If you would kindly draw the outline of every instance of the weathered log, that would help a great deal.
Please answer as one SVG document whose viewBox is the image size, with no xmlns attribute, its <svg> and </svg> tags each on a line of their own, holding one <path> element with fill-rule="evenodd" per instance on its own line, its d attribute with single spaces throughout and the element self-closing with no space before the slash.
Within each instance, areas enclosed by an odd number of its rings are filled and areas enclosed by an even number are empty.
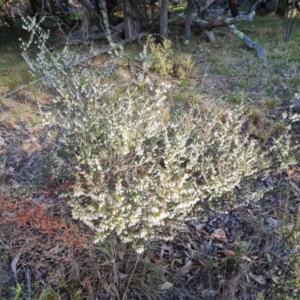
<svg viewBox="0 0 300 300">
<path fill-rule="evenodd" d="M 223 26 L 228 27 L 229 27 L 231 33 L 242 40 L 249 49 L 255 50 L 258 57 L 265 61 L 266 61 L 266 57 L 264 51 L 264 49 L 259 45 L 254 42 L 246 35 L 240 31 L 236 29 L 237 28 L 233 25 L 235 24 L 242 21 L 247 21 L 251 22 L 253 21 L 253 17 L 256 13 L 252 10 L 249 14 L 245 15 L 241 15 L 233 18 L 229 18 L 221 20 L 216 20 L 209 23 L 205 21 L 198 21 L 196 22 L 201 29 L 207 36 L 211 42 L 215 42 L 215 38 L 212 30 L 217 27 Z"/>
<path fill-rule="evenodd" d="M 191 15 L 191 26 L 193 27 L 195 26 L 201 29 L 208 38 L 210 42 L 215 42 L 215 38 L 214 34 L 213 29 L 219 27 L 229 27 L 232 34 L 243 40 L 243 41 L 248 48 L 255 50 L 258 56 L 266 62 L 266 57 L 264 51 L 262 47 L 251 40 L 250 38 L 240 31 L 237 30 L 234 24 L 245 21 L 249 22 L 253 22 L 253 18 L 256 12 L 252 11 L 245 15 L 239 15 L 233 18 L 218 19 L 213 21 L 209 22 L 202 20 L 197 20 L 194 14 Z M 185 26 L 185 16 L 181 14 L 175 13 L 171 13 L 169 20 L 169 24 Z"/>
<path fill-rule="evenodd" d="M 191 26 L 194 27 L 200 27 L 202 28 L 200 29 L 211 30 L 217 27 L 222 27 L 220 26 L 226 27 L 231 24 L 235 24 L 236 23 L 245 21 L 252 22 L 255 14 L 255 12 L 251 12 L 248 14 L 244 15 L 240 15 L 236 17 L 233 18 L 229 17 L 223 18 L 225 19 L 217 18 L 216 20 L 209 22 L 202 20 L 199 21 L 196 14 L 192 14 L 191 17 Z M 175 12 L 171 12 L 169 15 L 168 25 L 177 25 L 184 26 L 186 21 L 186 16 L 183 14 Z M 158 17 L 160 15 L 155 16 L 155 25 L 159 25 Z M 224 14 L 224 11 L 217 11 L 218 16 L 219 15 Z M 211 0 L 210 4 L 214 2 L 216 0 Z M 202 24 L 203 28 L 200 26 L 200 22 Z M 213 14 L 215 11 L 210 10 Z"/>
<path fill-rule="evenodd" d="M 216 20 L 208 23 L 208 22 L 200 20 L 201 21 L 195 21 L 195 23 L 199 25 L 202 30 L 205 30 L 210 31 L 215 28 L 218 27 L 227 27 L 230 25 L 238 23 L 244 21 L 252 22 L 255 14 L 255 12 L 253 11 L 246 15 L 240 15 L 236 17 L 232 18 L 228 18 L 224 19 Z"/>
<path fill-rule="evenodd" d="M 264 49 L 259 45 L 254 42 L 246 35 L 240 31 L 236 29 L 237 28 L 233 25 L 229 25 L 230 30 L 232 34 L 236 36 L 242 40 L 248 48 L 255 50 L 258 57 L 262 59 L 263 61 L 267 61 L 264 51 Z"/>
<path fill-rule="evenodd" d="M 203 32 L 207 37 L 212 44 L 213 42 L 214 44 L 215 40 L 214 32 L 210 30 L 207 30 L 203 29 Z"/>
</svg>

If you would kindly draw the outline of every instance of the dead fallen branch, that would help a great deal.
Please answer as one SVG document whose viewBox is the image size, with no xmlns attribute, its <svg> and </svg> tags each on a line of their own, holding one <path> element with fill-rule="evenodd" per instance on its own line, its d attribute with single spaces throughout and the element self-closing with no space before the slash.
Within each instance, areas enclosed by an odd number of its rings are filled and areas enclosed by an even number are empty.
<svg viewBox="0 0 300 300">
<path fill-rule="evenodd" d="M 254 42 L 246 35 L 240 31 L 236 29 L 237 28 L 233 25 L 229 25 L 230 30 L 232 34 L 236 36 L 242 40 L 248 48 L 255 50 L 258 57 L 262 59 L 263 61 L 267 61 L 264 51 L 263 47 L 262 47 Z"/>
<path fill-rule="evenodd" d="M 253 11 L 246 15 L 240 15 L 233 18 L 229 18 L 217 20 L 211 22 L 201 21 L 196 22 L 196 24 L 200 25 L 201 29 L 207 30 L 210 31 L 217 27 L 227 27 L 234 24 L 245 21 L 249 22 L 253 22 L 253 18 L 255 14 L 255 12 Z"/>
<path fill-rule="evenodd" d="M 262 47 L 254 42 L 246 35 L 242 32 L 236 29 L 234 24 L 242 22 L 252 22 L 254 21 L 253 17 L 255 16 L 255 11 L 251 11 L 247 14 L 243 15 L 239 15 L 233 18 L 217 19 L 209 22 L 202 20 L 197 20 L 197 15 L 191 15 L 190 17 L 191 19 L 188 26 L 199 28 L 208 38 L 211 43 L 215 42 L 215 38 L 213 30 L 218 27 L 228 27 L 231 33 L 237 37 L 243 40 L 243 41 L 248 48 L 255 50 L 258 57 L 265 61 L 266 61 L 266 58 L 263 47 Z M 181 14 L 175 13 L 171 13 L 169 20 L 169 25 L 179 25 L 183 26 L 187 24 L 185 24 L 185 17 Z M 185 44 L 189 43 L 189 39 L 186 39 Z"/>
<path fill-rule="evenodd" d="M 83 55 L 81 60 L 75 64 L 70 67 L 74 67 L 80 65 L 90 59 L 92 59 L 98 56 L 106 53 L 113 49 L 113 47 L 112 46 L 108 46 L 105 48 L 101 49 L 98 51 L 91 53 L 87 55 Z M 20 91 L 45 79 L 45 75 L 25 85 L 23 85 L 12 91 L 0 96 L 0 100 L 8 97 L 11 96 Z M 121 42 L 116 43 L 114 47 L 117 48 L 121 46 L 134 41 L 140 38 L 149 33 L 150 32 L 145 31 L 125 40 L 119 41 Z"/>
<path fill-rule="evenodd" d="M 195 22 L 201 29 L 206 35 L 210 41 L 211 42 L 215 42 L 215 38 L 214 36 L 213 29 L 217 27 L 227 27 L 229 28 L 231 33 L 243 41 L 246 46 L 250 49 L 255 50 L 258 57 L 262 59 L 263 61 L 267 61 L 263 47 L 259 45 L 254 42 L 246 35 L 242 32 L 238 30 L 237 29 L 234 24 L 244 21 L 252 22 L 255 14 L 254 10 L 253 12 L 252 10 L 249 14 L 245 15 L 240 15 L 236 17 L 232 18 L 229 18 L 221 20 L 216 20 L 209 23 L 205 21 L 197 21 Z"/>
<path fill-rule="evenodd" d="M 45 76 L 41 77 L 35 80 L 30 82 L 30 83 L 23 85 L 14 90 L 7 93 L 1 96 L 0 95 L 0 99 L 3 99 L 13 95 L 14 94 L 24 89 L 41 81 L 45 78 L 43 77 Z"/>
</svg>

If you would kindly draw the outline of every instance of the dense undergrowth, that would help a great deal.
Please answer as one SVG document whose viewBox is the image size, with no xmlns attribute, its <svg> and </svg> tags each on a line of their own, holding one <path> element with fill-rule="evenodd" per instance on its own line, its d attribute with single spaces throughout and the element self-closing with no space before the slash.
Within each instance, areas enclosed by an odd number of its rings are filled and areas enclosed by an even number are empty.
<svg viewBox="0 0 300 300">
<path fill-rule="evenodd" d="M 289 146 L 286 139 L 291 133 L 291 146 L 298 140 L 298 122 L 288 123 L 284 115 L 289 115 L 291 105 L 297 106 L 297 96 L 293 95 L 299 91 L 299 53 L 295 51 L 298 41 L 294 35 L 288 47 L 281 42 L 285 21 L 272 17 L 267 19 L 258 18 L 253 26 L 254 35 L 265 48 L 269 61 L 263 64 L 230 35 L 221 30 L 215 45 L 207 44 L 198 36 L 189 47 L 174 43 L 160 69 L 159 58 L 163 52 L 157 46 L 152 49 L 158 53 L 153 64 L 151 53 L 145 54 L 145 47 L 131 46 L 123 52 L 124 57 L 108 57 L 93 61 L 89 69 L 77 67 L 73 70 L 61 69 L 64 58 L 75 63 L 67 51 L 62 59 L 54 54 L 59 70 L 49 66 L 49 55 L 44 57 L 42 69 L 51 73 L 43 88 L 36 88 L 19 95 L 22 105 L 32 112 L 26 119 L 15 107 L 18 97 L 2 99 L 1 133 L 4 142 L 1 149 L 2 172 L 1 225 L 1 263 L 3 267 L 1 292 L 4 298 L 27 299 L 181 299 L 298 299 L 298 222 L 299 172 L 297 152 L 284 153 L 284 147 Z M 71 209 L 61 195 L 74 195 L 71 205 L 77 216 L 91 226 L 94 231 L 72 219 Z M 286 157 L 296 155 L 296 164 L 278 169 L 278 153 Z M 41 116 L 31 118 L 36 108 L 35 100 L 40 101 Z M 279 138 L 285 139 L 274 153 L 268 152 Z M 146 251 L 136 255 L 136 240 Z M 51 131 L 50 135 L 38 125 L 43 122 Z M 220 210 L 207 212 L 208 203 Z M 120 237 L 133 243 L 125 244 L 120 242 Z M 105 237 L 105 242 L 92 243 Z M 254 180 L 247 179 L 250 174 L 255 175 Z M 103 219 L 107 221 L 107 227 L 102 227 Z M 168 236 L 169 242 L 158 238 Z M 180 70 L 180 60 L 185 60 L 183 66 Z M 196 204 L 202 209 L 193 209 Z M 11 273 L 10 264 L 15 265 Z"/>
</svg>

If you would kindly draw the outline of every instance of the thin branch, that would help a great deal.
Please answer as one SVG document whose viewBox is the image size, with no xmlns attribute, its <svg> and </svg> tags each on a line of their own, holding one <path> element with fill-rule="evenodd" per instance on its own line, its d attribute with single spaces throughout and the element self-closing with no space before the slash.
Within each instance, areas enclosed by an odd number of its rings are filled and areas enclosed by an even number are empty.
<svg viewBox="0 0 300 300">
<path fill-rule="evenodd" d="M 30 269 L 27 269 L 26 271 L 27 287 L 27 298 L 30 299 L 31 299 L 32 290 L 31 289 L 31 274 Z"/>
<path fill-rule="evenodd" d="M 210 31 L 215 28 L 221 26 L 226 27 L 230 25 L 244 21 L 253 22 L 253 18 L 255 14 L 254 10 L 247 15 L 240 15 L 236 17 L 212 21 L 213 22 L 199 21 L 194 23 L 198 24 L 201 28 L 202 30 L 206 30 Z"/>
<path fill-rule="evenodd" d="M 284 42 L 287 43 L 288 43 L 293 27 L 295 18 L 294 13 L 296 4 L 296 0 L 293 0 L 292 4 L 292 8 L 290 17 L 288 25 L 286 30 L 286 34 Z"/>
<path fill-rule="evenodd" d="M 132 42 L 140 38 L 149 33 L 148 31 L 145 31 L 125 40 L 123 40 L 115 44 L 114 47 L 110 46 L 109 46 L 98 51 L 97 51 L 85 56 L 82 56 L 82 59 L 77 63 L 71 66 L 70 68 L 73 67 L 80 65 L 86 61 L 90 59 L 92 59 L 98 56 L 108 52 L 114 48 L 116 47 L 116 48 L 128 43 Z M 1 96 L 0 95 L 0 100 L 4 98 L 8 97 L 20 91 L 21 90 L 26 88 L 45 79 L 45 75 L 25 85 L 23 85 L 14 90 L 7 93 Z"/>
<path fill-rule="evenodd" d="M 41 81 L 46 77 L 43 77 L 45 76 L 41 77 L 25 85 L 23 85 L 14 90 L 7 93 L 1 96 L 0 95 L 0 100 L 4 98 L 6 98 L 18 92 L 23 89 L 24 89 Z"/>
<path fill-rule="evenodd" d="M 123 300 L 127 299 L 126 298 L 126 293 L 130 284 L 131 281 L 134 273 L 137 266 L 137 264 L 140 258 L 141 254 L 140 252 L 135 263 L 135 265 L 130 277 L 127 285 L 123 296 L 122 299 Z"/>
</svg>

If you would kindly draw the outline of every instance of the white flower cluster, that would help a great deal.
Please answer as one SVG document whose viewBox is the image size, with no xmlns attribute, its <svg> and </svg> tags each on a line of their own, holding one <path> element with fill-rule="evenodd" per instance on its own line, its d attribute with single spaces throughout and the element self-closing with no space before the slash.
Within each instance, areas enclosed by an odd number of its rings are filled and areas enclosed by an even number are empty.
<svg viewBox="0 0 300 300">
<path fill-rule="evenodd" d="M 242 179 L 259 173 L 270 165 L 267 153 L 262 151 L 242 130 L 247 118 L 244 108 L 218 110 L 202 112 L 199 105 L 193 104 L 186 108 L 180 105 L 175 106 L 171 104 L 167 96 L 170 86 L 163 83 L 155 84 L 148 78 L 144 80 L 142 88 L 139 84 L 128 89 L 126 94 L 115 99 L 108 96 L 114 86 L 103 84 L 99 74 L 94 70 L 89 68 L 77 69 L 66 69 L 73 60 L 79 59 L 65 49 L 60 53 L 52 54 L 43 60 L 38 56 L 35 62 L 27 60 L 32 69 L 43 71 L 49 82 L 59 95 L 53 102 L 51 110 L 44 113 L 44 125 L 51 130 L 55 130 L 77 158 L 78 166 L 78 181 L 70 202 L 73 209 L 73 217 L 82 220 L 97 231 L 97 241 L 105 240 L 112 232 L 116 232 L 123 242 L 141 242 L 156 238 L 169 238 L 169 220 L 183 221 L 202 211 L 207 206 L 216 209 L 227 209 L 234 204 L 224 196 L 233 191 Z M 136 248 L 141 252 L 143 244 L 137 244 Z M 284 149 L 282 156 L 288 156 L 288 150 Z M 45 48 L 41 45 L 41 56 Z"/>
</svg>

